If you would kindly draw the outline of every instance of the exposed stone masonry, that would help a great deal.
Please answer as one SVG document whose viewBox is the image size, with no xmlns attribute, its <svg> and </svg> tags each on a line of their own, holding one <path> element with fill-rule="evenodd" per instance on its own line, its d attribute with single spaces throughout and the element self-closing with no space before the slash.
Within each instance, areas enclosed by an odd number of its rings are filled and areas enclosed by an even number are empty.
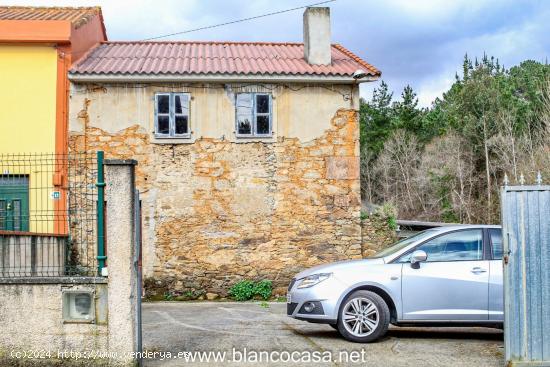
<svg viewBox="0 0 550 367">
<path fill-rule="evenodd" d="M 309 142 L 301 142 L 297 139 L 281 138 L 272 143 L 255 142 L 237 143 L 219 139 L 200 139 L 191 144 L 152 144 L 148 132 L 138 125 L 111 134 L 89 125 L 85 109 L 79 115 L 85 129 L 85 135 L 71 135 L 71 149 L 82 151 L 104 150 L 107 158 L 132 158 L 137 160 L 137 184 L 142 197 L 144 263 L 150 271 L 146 272 L 148 291 L 180 293 L 191 290 L 197 290 L 225 295 L 232 284 L 240 279 L 271 279 L 280 293 L 294 274 L 310 266 L 342 259 L 361 258 L 361 239 L 358 140 L 358 122 L 356 110 L 337 110 L 326 133 Z"/>
</svg>

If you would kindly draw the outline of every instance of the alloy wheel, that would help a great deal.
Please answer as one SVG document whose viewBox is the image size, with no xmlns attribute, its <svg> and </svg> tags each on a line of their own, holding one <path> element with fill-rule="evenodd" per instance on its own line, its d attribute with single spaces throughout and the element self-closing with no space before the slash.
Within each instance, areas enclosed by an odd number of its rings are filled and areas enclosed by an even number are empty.
<svg viewBox="0 0 550 367">
<path fill-rule="evenodd" d="M 361 297 L 357 297 L 349 300 L 345 305 L 343 311 L 343 323 L 347 331 L 353 335 L 359 337 L 364 337 L 369 335 L 375 331 L 379 322 L 379 311 L 375 304 L 369 299 Z"/>
</svg>

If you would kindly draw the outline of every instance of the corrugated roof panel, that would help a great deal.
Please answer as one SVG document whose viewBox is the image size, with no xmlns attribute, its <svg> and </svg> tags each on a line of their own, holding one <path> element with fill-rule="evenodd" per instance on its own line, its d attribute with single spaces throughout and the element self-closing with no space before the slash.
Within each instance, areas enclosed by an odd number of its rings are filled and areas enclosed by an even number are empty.
<svg viewBox="0 0 550 367">
<path fill-rule="evenodd" d="M 303 57 L 303 44 L 297 43 L 226 42 L 190 42 L 104 42 L 94 49 L 70 71 L 74 74 L 129 74 L 133 75 L 164 74 L 253 74 L 351 76 L 358 69 L 363 69 L 372 76 L 381 75 L 378 70 L 340 45 L 332 45 L 332 65 L 309 65 Z"/>
<path fill-rule="evenodd" d="M 63 20 L 71 22 L 77 27 L 87 23 L 88 21 L 101 12 L 100 7 L 35 7 L 13 6 L 0 6 L 0 20 Z"/>
</svg>

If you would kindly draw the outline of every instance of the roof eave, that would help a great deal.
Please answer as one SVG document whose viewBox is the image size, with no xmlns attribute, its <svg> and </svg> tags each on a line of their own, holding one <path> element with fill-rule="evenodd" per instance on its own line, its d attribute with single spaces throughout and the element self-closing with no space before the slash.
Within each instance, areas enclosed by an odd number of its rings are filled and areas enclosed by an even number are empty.
<svg viewBox="0 0 550 367">
<path fill-rule="evenodd" d="M 346 84 L 355 84 L 375 81 L 380 77 L 376 75 L 368 75 L 360 79 L 355 79 L 349 76 L 327 75 L 297 75 L 275 74 L 266 75 L 264 74 L 254 74 L 250 75 L 242 74 L 100 74 L 78 73 L 69 73 L 69 80 L 73 82 L 91 83 L 122 82 L 135 83 L 140 82 L 144 83 L 151 82 L 298 82 L 321 83 Z"/>
</svg>

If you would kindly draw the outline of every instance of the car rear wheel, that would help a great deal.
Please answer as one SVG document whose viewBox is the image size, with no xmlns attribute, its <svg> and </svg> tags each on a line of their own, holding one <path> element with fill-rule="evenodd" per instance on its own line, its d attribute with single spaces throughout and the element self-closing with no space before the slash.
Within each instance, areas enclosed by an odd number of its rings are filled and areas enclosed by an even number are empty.
<svg viewBox="0 0 550 367">
<path fill-rule="evenodd" d="M 363 290 L 359 290 L 349 295 L 343 302 L 339 312 L 338 324 L 338 329 L 341 335 L 349 341 L 365 343 L 371 342 L 376 340 L 383 336 L 387 331 L 389 326 L 390 316 L 389 308 L 383 299 L 377 294 L 373 292 Z"/>
</svg>

